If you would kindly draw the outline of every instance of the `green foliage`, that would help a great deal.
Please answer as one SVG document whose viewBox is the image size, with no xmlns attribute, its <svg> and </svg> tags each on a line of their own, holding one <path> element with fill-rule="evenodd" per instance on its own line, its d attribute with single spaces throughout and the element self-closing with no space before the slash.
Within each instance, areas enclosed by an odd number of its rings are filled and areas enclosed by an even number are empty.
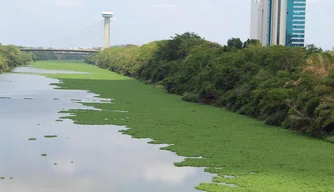
<svg viewBox="0 0 334 192">
<path fill-rule="evenodd" d="M 95 65 L 97 61 L 98 53 L 95 53 L 85 58 L 85 61 L 86 63 Z"/>
<path fill-rule="evenodd" d="M 177 34 L 169 40 L 156 41 L 139 47 L 134 45 L 118 46 L 112 47 L 90 57 L 86 62 L 104 68 L 154 84 L 159 82 L 168 92 L 184 96 L 182 100 L 210 104 L 225 108 L 236 112 L 263 120 L 268 125 L 281 125 L 287 128 L 291 128 L 306 132 L 310 134 L 320 136 L 324 133 L 329 133 L 333 131 L 334 120 L 333 115 L 334 108 L 333 104 L 334 80 L 334 56 L 310 44 L 306 48 L 278 46 L 263 47 L 258 40 L 249 39 L 243 43 L 239 38 L 232 38 L 227 41 L 227 45 L 222 46 L 206 40 L 195 34 L 187 32 L 181 35 Z"/>
<path fill-rule="evenodd" d="M 193 102 L 197 103 L 198 101 L 199 95 L 197 94 L 185 92 L 183 95 L 183 96 L 182 100 L 186 101 Z"/>
<path fill-rule="evenodd" d="M 0 44 L 0 73 L 3 72 L 13 69 L 15 67 L 22 65 L 27 65 L 28 63 L 33 61 L 33 55 L 30 53 L 26 53 L 19 50 L 20 49 L 12 45 L 9 45 L 5 46 Z"/>
<path fill-rule="evenodd" d="M 162 41 L 158 43 L 158 48 L 154 54 L 154 58 L 158 60 L 169 61 L 181 59 L 185 59 L 188 54 L 191 50 L 192 47 L 199 44 L 204 41 L 201 37 L 193 33 L 188 32 L 181 35 L 177 34 L 173 37 L 172 36 L 172 40 L 166 41 Z"/>
<path fill-rule="evenodd" d="M 5 71 L 7 71 L 9 69 L 7 63 L 7 59 L 4 55 L 0 55 L 0 72 Z"/>
<path fill-rule="evenodd" d="M 74 54 L 62 53 L 55 53 L 51 51 L 32 51 L 31 54 L 33 54 L 36 61 L 53 60 L 87 60 L 85 59 L 89 56 L 85 55 Z"/>
<path fill-rule="evenodd" d="M 275 113 L 267 117 L 267 118 L 265 122 L 265 123 L 269 125 L 281 125 L 281 123 L 285 120 L 286 114 L 286 112 L 284 111 L 280 111 L 282 110 L 278 111 Z"/>
<path fill-rule="evenodd" d="M 225 47 L 225 51 L 231 51 L 233 50 L 242 49 L 244 44 L 243 43 L 240 39 L 241 38 L 232 38 L 227 41 L 227 46 Z"/>
<path fill-rule="evenodd" d="M 332 136 L 327 136 L 325 139 L 327 142 L 334 143 L 334 135 L 330 135 Z"/>
<path fill-rule="evenodd" d="M 53 52 L 49 51 L 33 51 L 35 52 L 31 52 L 34 54 L 36 61 L 51 60 L 57 60 L 57 58 L 55 54 Z"/>
<path fill-rule="evenodd" d="M 322 49 L 317 47 L 313 44 L 308 44 L 310 45 L 306 45 L 305 50 L 306 48 L 306 54 L 309 55 L 313 54 L 314 53 L 320 53 L 324 51 Z"/>
<path fill-rule="evenodd" d="M 250 46 L 261 46 L 261 44 L 259 40 L 255 39 L 249 39 L 243 43 L 243 48 L 248 48 Z"/>
</svg>

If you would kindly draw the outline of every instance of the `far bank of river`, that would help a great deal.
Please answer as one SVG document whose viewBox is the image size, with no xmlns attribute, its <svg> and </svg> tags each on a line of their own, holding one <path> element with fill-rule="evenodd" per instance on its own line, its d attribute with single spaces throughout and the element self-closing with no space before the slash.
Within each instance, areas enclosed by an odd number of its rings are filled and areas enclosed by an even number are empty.
<svg viewBox="0 0 334 192">
<path fill-rule="evenodd" d="M 219 174 L 211 183 L 203 183 L 196 187 L 207 191 L 300 191 L 331 191 L 334 187 L 334 167 L 332 163 L 334 159 L 334 145 L 320 140 L 306 137 L 296 132 L 275 127 L 265 125 L 260 121 L 221 109 L 209 106 L 183 102 L 179 96 L 167 94 L 163 90 L 127 77 L 122 76 L 87 64 L 69 61 L 50 61 L 36 63 L 33 67 L 56 70 L 71 70 L 83 72 L 88 72 L 88 74 L 49 74 L 45 76 L 61 80 L 58 86 L 66 90 L 86 90 L 99 95 L 103 98 L 113 98 L 112 103 L 84 103 L 85 106 L 95 107 L 100 110 L 69 110 L 72 116 L 68 117 L 80 125 L 124 125 L 131 129 L 121 131 L 136 138 L 152 138 L 154 144 L 172 144 L 164 148 L 186 157 L 185 161 L 176 161 L 175 166 L 206 167 L 208 172 Z M 119 111 L 127 111 L 127 114 L 114 112 Z"/>
</svg>

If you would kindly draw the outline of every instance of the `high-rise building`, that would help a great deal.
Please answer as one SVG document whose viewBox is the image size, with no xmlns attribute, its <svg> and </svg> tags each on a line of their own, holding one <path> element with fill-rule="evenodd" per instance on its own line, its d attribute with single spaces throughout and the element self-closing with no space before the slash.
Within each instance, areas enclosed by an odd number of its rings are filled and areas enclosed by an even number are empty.
<svg viewBox="0 0 334 192">
<path fill-rule="evenodd" d="M 251 31 L 250 37 L 253 39 L 258 39 L 262 44 L 267 46 L 281 44 L 279 45 L 294 46 L 304 46 L 305 34 L 305 20 L 306 4 L 306 0 L 252 0 L 251 5 Z"/>
<path fill-rule="evenodd" d="M 250 34 L 250 38 L 253 39 L 260 39 L 261 37 L 261 29 L 260 25 L 262 24 L 261 15 L 262 11 L 262 7 L 261 0 L 252 0 L 251 5 L 251 21 Z"/>
<path fill-rule="evenodd" d="M 286 31 L 287 29 L 286 36 L 286 45 L 289 46 L 304 46 L 305 40 L 305 25 L 306 17 L 305 19 L 306 11 L 306 0 L 288 0 L 287 7 L 287 23 Z"/>
</svg>

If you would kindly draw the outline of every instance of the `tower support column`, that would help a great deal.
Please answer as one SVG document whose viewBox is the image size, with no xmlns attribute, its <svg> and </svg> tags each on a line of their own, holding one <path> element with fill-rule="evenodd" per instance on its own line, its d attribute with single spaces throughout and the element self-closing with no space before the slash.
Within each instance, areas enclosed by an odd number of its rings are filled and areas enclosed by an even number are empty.
<svg viewBox="0 0 334 192">
<path fill-rule="evenodd" d="M 104 48 L 106 48 L 110 46 L 110 18 L 106 17 L 105 16 L 104 25 Z"/>
<path fill-rule="evenodd" d="M 113 16 L 113 13 L 111 12 L 103 12 L 102 15 L 103 18 L 104 16 L 104 42 L 103 49 L 106 48 L 110 47 L 110 20 Z"/>
</svg>

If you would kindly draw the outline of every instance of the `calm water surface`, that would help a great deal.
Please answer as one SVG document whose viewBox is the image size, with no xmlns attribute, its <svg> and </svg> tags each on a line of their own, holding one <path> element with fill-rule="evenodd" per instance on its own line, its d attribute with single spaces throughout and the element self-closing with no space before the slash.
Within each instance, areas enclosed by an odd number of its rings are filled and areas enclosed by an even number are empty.
<svg viewBox="0 0 334 192">
<path fill-rule="evenodd" d="M 134 139 L 117 131 L 123 127 L 110 125 L 106 126 L 97 126 L 75 125 L 70 120 L 56 121 L 62 114 L 56 113 L 61 110 L 68 109 L 89 108 L 73 101 L 74 98 L 88 101 L 97 100 L 96 95 L 85 91 L 71 90 L 56 90 L 48 84 L 57 82 L 57 80 L 51 79 L 36 75 L 16 74 L 0 74 L 0 177 L 5 177 L 0 183 L 0 191 L 9 192 L 51 192 L 55 191 L 70 192 L 76 191 L 85 192 L 102 192 L 106 191 L 113 192 L 148 192 L 152 191 L 167 192 L 188 192 L 197 191 L 193 188 L 201 182 L 210 182 L 213 176 L 204 172 L 202 168 L 174 167 L 173 163 L 184 160 L 171 152 L 159 150 L 160 145 L 149 145 L 145 139 Z M 45 135 L 57 135 L 57 138 L 44 138 Z M 18 68 L 22 71 L 29 72 L 28 68 Z M 35 137 L 35 141 L 27 140 Z M 41 156 L 42 152 L 48 156 Z"/>
<path fill-rule="evenodd" d="M 37 68 L 29 67 L 19 67 L 15 69 L 14 68 L 13 72 L 25 73 L 29 73 L 46 74 L 87 74 L 87 72 L 78 72 L 74 71 L 58 70 L 49 70 Z"/>
</svg>

